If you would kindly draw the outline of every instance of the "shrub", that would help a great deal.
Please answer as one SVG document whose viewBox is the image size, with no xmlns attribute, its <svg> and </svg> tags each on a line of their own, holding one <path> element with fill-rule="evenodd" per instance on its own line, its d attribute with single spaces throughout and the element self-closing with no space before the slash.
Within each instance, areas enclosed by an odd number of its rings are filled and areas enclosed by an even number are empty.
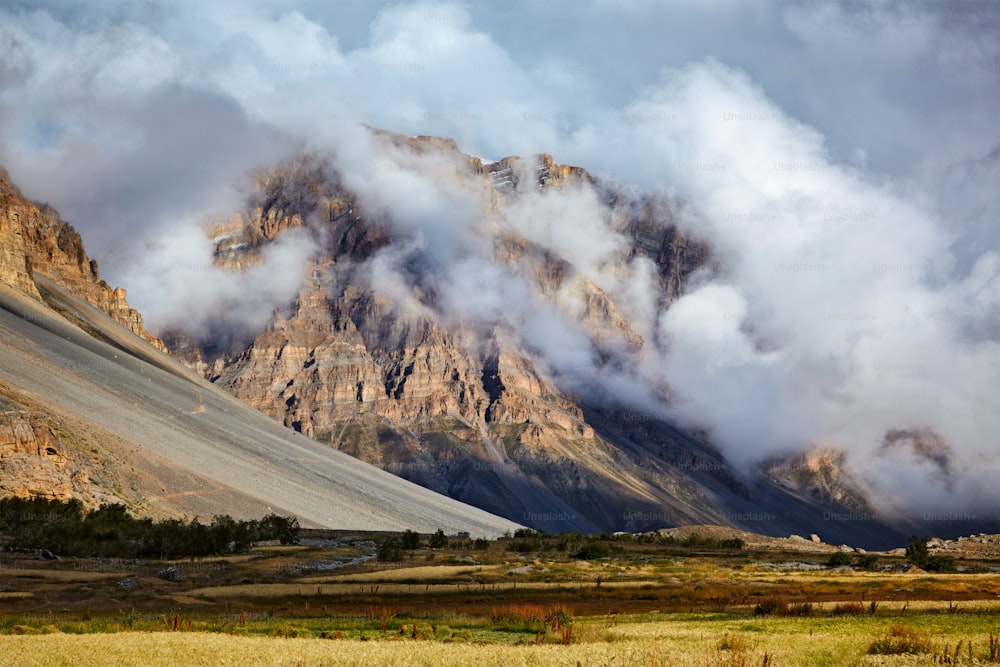
<svg viewBox="0 0 1000 667">
<path fill-rule="evenodd" d="M 956 572 L 955 560 L 952 556 L 944 555 L 928 556 L 924 562 L 923 569 L 932 572 Z"/>
<path fill-rule="evenodd" d="M 579 560 L 590 560 L 603 558 L 607 557 L 609 553 L 607 547 L 599 543 L 593 542 L 585 543 L 578 552 L 573 555 L 573 557 Z"/>
<path fill-rule="evenodd" d="M 419 549 L 421 545 L 420 535 L 412 530 L 408 529 L 402 534 L 401 541 L 401 548 L 403 549 L 410 550 Z"/>
<path fill-rule="evenodd" d="M 542 547 L 541 541 L 537 539 L 531 539 L 527 540 L 519 540 L 511 542 L 507 545 L 507 549 L 515 552 L 526 553 L 536 551 L 540 551 Z"/>
<path fill-rule="evenodd" d="M 814 609 L 812 603 L 806 602 L 794 604 L 787 610 L 790 615 L 802 617 L 808 617 L 813 615 Z"/>
<path fill-rule="evenodd" d="M 506 605 L 492 609 L 490 619 L 493 629 L 506 631 L 529 632 L 538 632 L 544 629 L 546 625 L 546 611 L 539 605 L 523 604 Z"/>
<path fill-rule="evenodd" d="M 754 613 L 755 616 L 765 616 L 777 614 L 783 614 L 787 613 L 787 604 L 775 598 L 766 598 L 760 602 L 755 606 Z"/>
<path fill-rule="evenodd" d="M 732 635 L 725 633 L 718 643 L 716 649 L 720 651 L 746 652 L 750 650 L 750 645 L 747 639 L 740 635 Z"/>
<path fill-rule="evenodd" d="M 852 560 L 848 553 L 842 551 L 838 551 L 830 555 L 826 563 L 827 568 L 850 566 L 852 564 Z"/>
<path fill-rule="evenodd" d="M 397 562 L 403 560 L 403 547 L 400 539 L 394 537 L 390 537 L 383 540 L 377 547 L 377 560 L 384 562 Z"/>
<path fill-rule="evenodd" d="M 440 548 L 448 546 L 448 538 L 443 531 L 444 530 L 439 529 L 431 536 L 429 543 L 430 547 L 435 548 Z"/>
<path fill-rule="evenodd" d="M 856 562 L 856 566 L 861 569 L 868 571 L 875 571 L 879 569 L 879 558 L 873 554 L 865 554 L 860 556 Z"/>
<path fill-rule="evenodd" d="M 832 610 L 831 615 L 836 617 L 843 616 L 859 616 L 867 613 L 866 608 L 858 602 L 845 602 L 836 604 Z"/>
</svg>

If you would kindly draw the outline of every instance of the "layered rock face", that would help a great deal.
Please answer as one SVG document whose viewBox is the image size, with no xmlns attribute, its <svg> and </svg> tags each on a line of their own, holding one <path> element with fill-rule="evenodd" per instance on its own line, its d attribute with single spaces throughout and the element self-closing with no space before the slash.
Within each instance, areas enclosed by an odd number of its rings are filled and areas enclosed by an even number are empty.
<svg viewBox="0 0 1000 667">
<path fill-rule="evenodd" d="M 234 271 L 258 263 L 261 251 L 287 229 L 310 228 L 321 248 L 307 270 L 301 293 L 289 309 L 278 311 L 247 348 L 225 351 L 178 333 L 165 336 L 174 354 L 241 399 L 288 426 L 417 483 L 516 520 L 548 530 L 598 530 L 633 529 L 688 522 L 727 523 L 718 490 L 738 501 L 748 490 L 710 448 L 674 430 L 639 424 L 626 413 L 601 407 L 565 390 L 507 322 L 463 322 L 441 315 L 439 286 L 426 278 L 427 260 L 419 255 L 399 259 L 407 280 L 405 299 L 373 287 L 372 259 L 396 241 L 398 233 L 377 211 L 368 212 L 328 162 L 307 156 L 259 176 L 246 213 L 215 228 L 217 265 Z M 517 203 L 520 193 L 569 190 L 583 184 L 609 205 L 610 225 L 626 242 L 611 270 L 625 273 L 627 263 L 641 257 L 654 267 L 661 308 L 681 293 L 686 277 L 709 260 L 707 246 L 687 237 L 674 225 L 667 200 L 634 195 L 592 178 L 585 170 L 557 164 L 551 156 L 506 159 L 491 163 L 461 155 L 451 141 L 385 134 L 386 141 L 420 154 L 442 153 L 482 184 L 484 217 Z M 610 365 L 629 364 L 646 343 L 613 299 L 564 258 L 509 228 L 493 229 L 478 230 L 492 246 L 492 261 L 527 279 L 553 305 L 585 327 L 598 354 Z"/>
<path fill-rule="evenodd" d="M 0 169 L 0 281 L 41 302 L 44 297 L 37 287 L 33 276 L 37 273 L 45 274 L 104 312 L 131 331 L 165 352 L 166 346 L 144 328 L 142 316 L 127 304 L 125 289 L 112 288 L 100 278 L 97 262 L 88 258 L 79 234 L 50 207 L 36 204 L 24 198 L 10 181 L 6 171 Z"/>
<path fill-rule="evenodd" d="M 85 452 L 66 443 L 66 438 L 73 438 L 58 418 L 0 395 L 0 497 L 38 497 L 52 500 L 63 501 L 74 498 L 82 501 L 85 506 L 93 506 L 105 501 L 118 501 L 117 497 L 106 492 L 107 474 L 101 465 Z"/>
</svg>

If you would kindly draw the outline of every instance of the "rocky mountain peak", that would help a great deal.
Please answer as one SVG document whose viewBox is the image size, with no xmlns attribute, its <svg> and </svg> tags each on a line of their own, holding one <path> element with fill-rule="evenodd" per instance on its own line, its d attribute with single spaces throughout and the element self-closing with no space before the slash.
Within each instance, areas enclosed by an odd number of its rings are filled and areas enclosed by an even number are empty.
<svg viewBox="0 0 1000 667">
<path fill-rule="evenodd" d="M 529 525 L 553 531 L 640 529 L 690 522 L 741 523 L 726 516 L 774 516 L 768 503 L 785 503 L 792 492 L 802 502 L 799 488 L 787 482 L 775 484 L 764 474 L 759 481 L 770 489 L 759 495 L 706 444 L 646 415 L 637 423 L 608 396 L 600 398 L 573 390 L 505 317 L 472 321 L 445 310 L 441 267 L 432 255 L 407 241 L 381 204 L 349 189 L 332 161 L 311 153 L 259 174 L 252 186 L 245 211 L 214 229 L 217 265 L 234 271 L 256 264 L 263 249 L 292 229 L 307 229 L 318 246 L 295 301 L 277 312 L 249 345 L 227 350 L 182 335 L 167 338 L 172 350 L 216 384 L 290 428 L 417 483 Z M 640 195 L 593 177 L 585 169 L 560 164 L 550 155 L 505 158 L 491 162 L 463 154 L 452 140 L 376 132 L 373 139 L 401 152 L 404 164 L 430 156 L 470 183 L 465 189 L 481 199 L 482 218 L 474 233 L 489 251 L 487 260 L 533 291 L 533 296 L 586 332 L 598 363 L 621 369 L 638 362 L 646 342 L 616 298 L 577 267 L 579 259 L 503 220 L 530 198 L 581 194 L 580 201 L 608 207 L 601 224 L 622 241 L 603 269 L 624 277 L 631 261 L 643 260 L 652 268 L 661 308 L 682 293 L 688 275 L 709 261 L 708 248 L 673 225 L 673 204 L 665 198 Z M 817 507 L 854 507 L 858 498 L 840 491 L 847 479 L 828 474 L 810 497 Z M 809 512 L 801 517 L 788 516 L 770 529 L 787 533 L 805 530 Z M 398 277 L 389 293 L 384 285 L 387 271 Z"/>
</svg>

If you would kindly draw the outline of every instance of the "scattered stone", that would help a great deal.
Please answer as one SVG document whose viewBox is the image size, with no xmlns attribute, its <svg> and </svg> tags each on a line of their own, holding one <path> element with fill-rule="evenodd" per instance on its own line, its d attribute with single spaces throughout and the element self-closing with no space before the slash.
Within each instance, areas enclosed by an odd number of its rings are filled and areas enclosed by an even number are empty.
<svg viewBox="0 0 1000 667">
<path fill-rule="evenodd" d="M 157 576 L 159 578 L 166 581 L 181 581 L 182 576 L 180 571 L 173 567 L 167 567 L 158 571 Z"/>
<path fill-rule="evenodd" d="M 117 582 L 117 588 L 124 590 L 136 590 L 142 588 L 142 584 L 137 576 L 132 576 Z"/>
<path fill-rule="evenodd" d="M 809 538 L 812 542 L 816 543 L 820 543 L 821 541 L 820 537 L 817 534 L 813 533 L 814 534 L 810 534 Z"/>
</svg>

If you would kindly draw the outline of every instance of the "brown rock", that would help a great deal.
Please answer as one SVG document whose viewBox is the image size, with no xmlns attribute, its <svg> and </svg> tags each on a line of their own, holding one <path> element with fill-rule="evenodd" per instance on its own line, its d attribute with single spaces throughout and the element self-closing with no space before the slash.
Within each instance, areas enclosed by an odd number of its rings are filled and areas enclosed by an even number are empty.
<svg viewBox="0 0 1000 667">
<path fill-rule="evenodd" d="M 10 181 L 6 172 L 0 169 L 0 281 L 41 302 L 43 297 L 34 279 L 35 274 L 40 273 L 50 277 L 73 293 L 100 309 L 134 333 L 162 350 L 167 350 L 160 340 L 145 330 L 141 315 L 127 304 L 125 289 L 113 289 L 100 279 L 97 262 L 87 258 L 80 235 L 50 207 L 33 203 L 23 197 Z"/>
</svg>

